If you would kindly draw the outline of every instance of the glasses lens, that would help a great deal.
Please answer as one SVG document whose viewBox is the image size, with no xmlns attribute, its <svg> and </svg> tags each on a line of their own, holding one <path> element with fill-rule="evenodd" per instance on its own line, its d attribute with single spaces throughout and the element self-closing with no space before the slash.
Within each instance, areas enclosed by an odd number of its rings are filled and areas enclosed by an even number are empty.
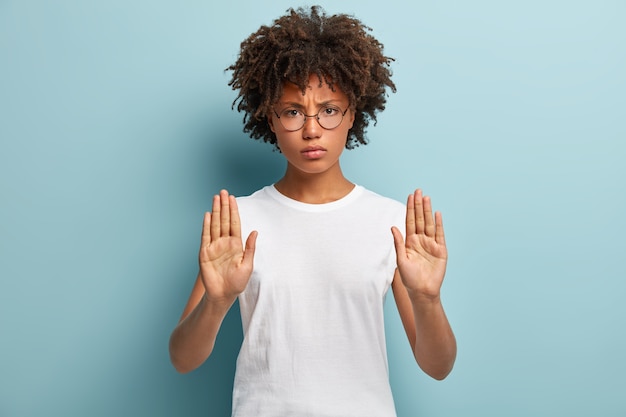
<svg viewBox="0 0 626 417">
<path fill-rule="evenodd" d="M 281 112 L 279 118 L 280 122 L 286 130 L 293 131 L 299 130 L 304 126 L 307 117 L 315 117 L 322 128 L 330 130 L 335 128 L 341 124 L 344 112 L 342 112 L 339 108 L 332 106 L 325 106 L 319 110 L 316 116 L 305 116 L 303 112 L 299 110 L 291 108 L 286 109 Z"/>
<path fill-rule="evenodd" d="M 286 109 L 281 112 L 279 120 L 285 129 L 292 131 L 298 130 L 304 125 L 305 121 L 305 117 L 303 113 L 298 110 L 294 109 Z"/>
<path fill-rule="evenodd" d="M 332 129 L 337 127 L 341 123 L 343 116 L 343 112 L 339 108 L 331 106 L 327 106 L 322 108 L 318 113 L 318 119 L 319 123 L 323 128 L 328 129 Z"/>
</svg>

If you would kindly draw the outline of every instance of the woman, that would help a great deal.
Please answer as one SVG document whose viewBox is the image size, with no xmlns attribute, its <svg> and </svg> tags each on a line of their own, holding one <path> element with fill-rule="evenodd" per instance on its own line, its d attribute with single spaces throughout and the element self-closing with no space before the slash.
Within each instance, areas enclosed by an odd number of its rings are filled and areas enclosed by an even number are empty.
<svg viewBox="0 0 626 417">
<path fill-rule="evenodd" d="M 350 182 L 342 173 L 340 159 L 343 150 L 366 143 L 365 128 L 385 106 L 387 89 L 395 90 L 388 64 L 393 60 L 383 55 L 383 47 L 359 20 L 343 14 L 328 16 L 318 7 L 290 11 L 270 26 L 263 26 L 242 43 L 239 58 L 229 69 L 233 74 L 230 84 L 238 92 L 237 109 L 244 112 L 244 130 L 253 137 L 273 144 L 288 162 L 283 178 L 249 196 L 236 198 L 224 190 L 214 197 L 212 211 L 205 215 L 199 259 L 200 271 L 188 302 L 170 341 L 171 361 L 179 372 L 188 372 L 200 366 L 211 354 L 220 325 L 230 307 L 238 297 L 245 336 L 237 361 L 233 399 L 233 416 L 396 416 L 388 376 L 382 303 L 390 287 L 417 363 L 431 377 L 443 380 L 452 369 L 456 355 L 456 342 L 441 302 L 440 291 L 446 268 L 447 256 L 441 213 L 432 213 L 430 199 L 417 190 L 408 197 L 406 206 Z M 404 222 L 405 235 L 396 227 Z"/>
</svg>

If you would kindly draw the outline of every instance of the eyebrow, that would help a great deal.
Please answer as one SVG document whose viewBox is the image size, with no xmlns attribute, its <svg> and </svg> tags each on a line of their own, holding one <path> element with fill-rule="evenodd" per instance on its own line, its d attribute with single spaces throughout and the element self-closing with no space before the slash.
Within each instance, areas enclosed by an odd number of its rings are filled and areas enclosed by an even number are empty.
<svg viewBox="0 0 626 417">
<path fill-rule="evenodd" d="M 328 105 L 334 105 L 338 107 L 341 100 L 333 99 L 329 100 L 323 101 L 322 102 L 316 103 L 317 107 L 320 107 Z M 280 101 L 277 103 L 286 107 L 292 107 L 302 109 L 306 108 L 305 107 L 305 106 L 298 102 L 282 102 Z"/>
</svg>

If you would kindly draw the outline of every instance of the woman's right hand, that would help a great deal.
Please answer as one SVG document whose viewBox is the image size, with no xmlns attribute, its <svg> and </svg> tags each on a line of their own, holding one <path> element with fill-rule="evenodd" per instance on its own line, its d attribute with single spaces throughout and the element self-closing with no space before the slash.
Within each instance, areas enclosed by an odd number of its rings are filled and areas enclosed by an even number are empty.
<svg viewBox="0 0 626 417">
<path fill-rule="evenodd" d="M 246 241 L 245 249 L 242 243 L 240 218 L 235 197 L 228 194 L 227 190 L 222 190 L 219 195 L 214 196 L 213 200 L 212 213 L 206 213 L 204 219 L 199 257 L 200 271 L 201 278 L 205 288 L 205 297 L 210 301 L 232 302 L 246 287 L 253 269 L 253 262 L 257 232 L 251 232 Z"/>
</svg>

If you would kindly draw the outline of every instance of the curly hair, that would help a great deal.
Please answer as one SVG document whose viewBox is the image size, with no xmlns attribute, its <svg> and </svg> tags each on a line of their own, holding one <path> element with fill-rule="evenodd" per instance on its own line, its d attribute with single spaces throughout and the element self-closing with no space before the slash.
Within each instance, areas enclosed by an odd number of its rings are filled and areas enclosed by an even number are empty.
<svg viewBox="0 0 626 417">
<path fill-rule="evenodd" d="M 272 26 L 262 26 L 241 43 L 239 55 L 235 63 L 225 70 L 232 71 L 232 78 L 228 85 L 239 92 L 232 106 L 243 113 L 244 131 L 253 138 L 268 142 L 277 147 L 275 134 L 271 130 L 266 119 L 275 103 L 279 100 L 283 92 L 283 83 L 287 81 L 296 84 L 305 94 L 310 75 L 317 74 L 321 85 L 324 81 L 334 92 L 336 87 L 345 93 L 355 114 L 353 126 L 349 132 L 345 148 L 350 149 L 368 142 L 364 132 L 371 121 L 376 122 L 376 114 L 385 109 L 387 88 L 397 91 L 391 79 L 390 64 L 394 59 L 383 55 L 383 44 L 368 33 L 372 30 L 355 18 L 345 14 L 328 16 L 319 6 L 312 6 L 309 11 L 303 8 L 287 9 L 287 14 L 275 20 Z"/>
</svg>

